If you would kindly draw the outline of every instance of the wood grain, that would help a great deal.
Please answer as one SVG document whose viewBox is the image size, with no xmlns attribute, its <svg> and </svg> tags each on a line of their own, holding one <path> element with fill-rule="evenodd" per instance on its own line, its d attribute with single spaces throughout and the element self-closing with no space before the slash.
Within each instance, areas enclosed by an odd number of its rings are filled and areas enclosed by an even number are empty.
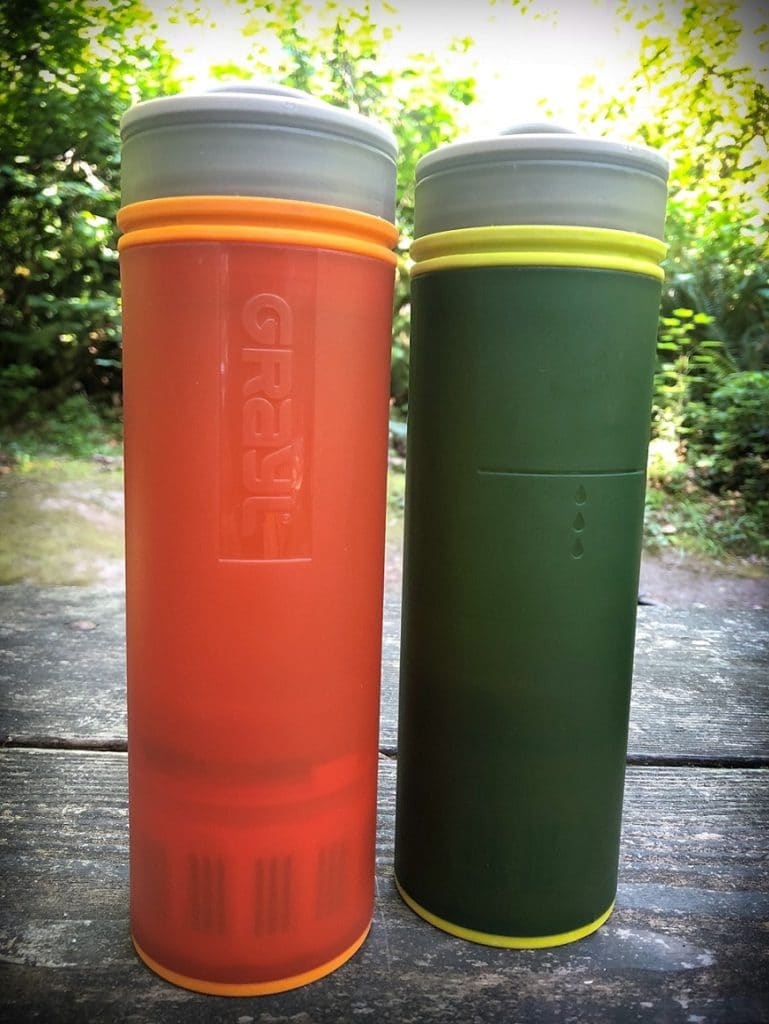
<svg viewBox="0 0 769 1024">
<path fill-rule="evenodd" d="M 577 944 L 548 951 L 513 952 L 473 945 L 442 934 L 413 915 L 394 893 L 392 874 L 395 762 L 381 758 L 376 916 L 372 934 L 358 955 L 335 974 L 309 987 L 271 998 L 230 1000 L 195 995 L 162 982 L 138 962 L 128 940 L 127 877 L 126 757 L 118 753 L 15 749 L 0 752 L 3 827 L 0 840 L 0 1017 L 10 1021 L 195 1023 L 202 1022 L 324 1024 L 371 1021 L 409 1024 L 590 1021 L 599 1024 L 678 1022 L 689 1024 L 758 1024 L 769 1019 L 769 847 L 765 826 L 769 809 L 769 772 L 686 768 L 630 768 L 628 774 L 621 882 L 616 913 L 597 934 Z"/>
<path fill-rule="evenodd" d="M 58 740 L 79 745 L 85 742 L 126 743 L 124 592 L 95 587 L 63 587 L 41 588 L 17 585 L 0 587 L 0 741 L 17 740 L 29 745 L 38 742 L 47 743 Z"/>
<path fill-rule="evenodd" d="M 635 672 L 629 746 L 631 757 L 724 760 L 769 760 L 769 616 L 761 611 L 640 608 L 638 616 Z M 124 601 L 122 593 L 98 588 L 37 588 L 10 585 L 0 590 L 0 743 L 105 747 L 125 746 L 125 712 Z M 397 600 L 390 599 L 385 608 L 383 633 L 381 745 L 386 752 L 394 752 L 397 744 L 397 700 L 399 661 L 400 610 Z"/>
</svg>

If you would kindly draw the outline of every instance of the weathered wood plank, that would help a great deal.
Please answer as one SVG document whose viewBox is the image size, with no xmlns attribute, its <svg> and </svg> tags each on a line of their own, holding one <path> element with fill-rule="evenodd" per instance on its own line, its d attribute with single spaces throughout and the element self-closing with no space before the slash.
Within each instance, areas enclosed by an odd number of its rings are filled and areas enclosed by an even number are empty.
<svg viewBox="0 0 769 1024">
<path fill-rule="evenodd" d="M 629 744 L 632 753 L 702 754 L 711 756 L 752 755 L 769 758 L 769 730 L 765 724 L 769 703 L 769 615 L 764 611 L 645 608 L 639 607 L 638 616 Z"/>
<path fill-rule="evenodd" d="M 17 585 L 0 587 L 0 743 L 9 739 L 120 742 L 125 742 L 125 600 L 123 591 L 92 587 L 61 587 L 43 588 Z"/>
<path fill-rule="evenodd" d="M 640 608 L 638 616 L 635 676 L 629 746 L 632 755 L 723 758 L 769 757 L 769 730 L 765 725 L 769 702 L 769 616 L 761 611 Z M 97 588 L 38 588 L 10 586 L 0 590 L 0 743 L 61 740 L 73 745 L 125 743 L 123 595 Z M 381 742 L 383 749 L 393 751 L 397 742 L 397 701 L 399 658 L 400 612 L 397 600 L 389 600 L 384 615 Z"/>
<path fill-rule="evenodd" d="M 339 971 L 314 985 L 282 996 L 234 1001 L 194 995 L 160 981 L 137 961 L 128 941 L 125 764 L 122 754 L 17 749 L 0 752 L 4 792 L 0 846 L 0 958 L 4 963 L 0 991 L 0 1015 L 11 1021 L 54 1020 L 63 1024 L 113 1022 L 188 1024 L 199 1022 L 326 1024 L 368 1021 L 414 1024 L 589 1021 L 598 1024 L 677 1022 L 689 1024 L 758 1024 L 769 1019 L 769 915 L 768 838 L 764 827 L 769 809 L 769 771 L 629 768 L 621 883 L 616 914 L 597 934 L 577 944 L 548 951 L 505 951 L 469 944 L 445 935 L 415 917 L 399 900 L 391 883 L 395 762 L 381 759 L 376 923 L 361 952 Z"/>
<path fill-rule="evenodd" d="M 763 611 L 687 609 L 640 606 L 638 610 L 633 690 L 629 737 L 630 755 L 721 758 L 758 757 L 769 758 L 769 730 L 765 724 L 769 707 L 769 616 Z M 399 662 L 400 608 L 392 602 L 385 608 L 384 629 L 381 739 L 384 746 L 395 749 L 397 742 L 397 703 Z"/>
</svg>

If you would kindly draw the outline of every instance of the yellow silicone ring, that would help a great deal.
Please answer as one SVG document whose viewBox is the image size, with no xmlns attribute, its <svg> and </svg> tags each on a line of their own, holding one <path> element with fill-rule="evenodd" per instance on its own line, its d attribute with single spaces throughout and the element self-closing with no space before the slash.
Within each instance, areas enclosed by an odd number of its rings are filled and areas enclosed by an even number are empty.
<svg viewBox="0 0 769 1024">
<path fill-rule="evenodd" d="M 459 229 L 427 235 L 414 241 L 411 247 L 411 255 L 415 262 L 410 273 L 414 276 L 435 270 L 465 267 L 512 266 L 559 266 L 617 270 L 642 274 L 662 281 L 664 274 L 659 264 L 668 248 L 660 240 L 636 233 L 612 229 L 551 225 L 510 225 Z"/>
<path fill-rule="evenodd" d="M 307 202 L 259 197 L 210 196 L 180 196 L 139 202 L 122 208 L 117 217 L 119 227 L 124 233 L 117 244 L 120 251 L 136 246 L 161 242 L 188 241 L 245 241 L 315 247 L 369 256 L 396 266 L 397 256 L 390 250 L 399 237 L 395 228 L 389 221 L 357 211 Z"/>
<path fill-rule="evenodd" d="M 137 953 L 144 963 L 157 974 L 166 980 L 180 987 L 201 993 L 224 996 L 254 996 L 274 994 L 303 986 L 319 979 L 331 973 L 350 959 L 364 942 L 372 925 L 369 924 L 361 936 L 354 943 L 335 958 L 312 970 L 285 978 L 267 982 L 241 983 L 222 983 L 190 977 L 179 973 L 165 967 L 144 951 L 132 935 L 132 940 Z"/>
<path fill-rule="evenodd" d="M 434 926 L 450 934 L 475 943 L 504 948 L 525 949 L 547 948 L 567 944 L 583 938 L 596 931 L 610 916 L 614 908 L 614 900 L 607 910 L 596 919 L 588 924 L 567 932 L 543 936 L 528 936 L 522 937 L 493 934 L 462 927 L 437 916 L 420 905 L 405 891 L 396 878 L 395 883 L 398 891 L 403 900 L 415 913 Z"/>
</svg>

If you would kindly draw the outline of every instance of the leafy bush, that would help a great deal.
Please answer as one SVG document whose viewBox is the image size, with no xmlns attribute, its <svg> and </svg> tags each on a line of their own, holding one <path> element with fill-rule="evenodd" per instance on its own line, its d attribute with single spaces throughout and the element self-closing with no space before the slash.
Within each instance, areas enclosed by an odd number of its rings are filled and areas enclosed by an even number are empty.
<svg viewBox="0 0 769 1024">
<path fill-rule="evenodd" d="M 122 426 L 118 409 L 111 414 L 102 407 L 95 407 L 83 393 L 68 396 L 53 412 L 43 412 L 38 409 L 29 410 L 23 418 L 11 427 L 0 428 L 0 447 L 13 459 L 23 461 L 30 457 L 51 454 L 62 454 L 76 458 L 88 457 L 99 451 L 109 451 L 117 445 L 122 435 Z"/>
<path fill-rule="evenodd" d="M 23 423 L 29 413 L 50 411 L 84 391 L 108 411 L 121 397 L 121 338 L 115 216 L 119 203 L 119 117 L 135 100 L 178 88 L 172 73 L 176 62 L 156 36 L 157 27 L 148 6 L 137 0 L 28 0 L 0 6 L 0 251 L 0 424 Z"/>
<path fill-rule="evenodd" d="M 37 390 L 37 382 L 40 372 L 36 367 L 22 363 L 13 363 L 8 366 L 0 368 L 0 408 L 3 420 L 12 421 L 18 418 L 20 414 L 35 395 Z"/>
<path fill-rule="evenodd" d="M 751 5 L 733 0 L 701 0 L 697 3 L 680 3 L 669 0 L 615 0 L 616 17 L 633 24 L 640 34 L 639 61 L 626 81 L 617 87 L 603 83 L 599 74 L 585 79 L 582 106 L 586 130 L 643 142 L 662 151 L 671 161 L 665 237 L 668 246 L 662 302 L 663 315 L 672 318 L 679 307 L 710 317 L 708 332 L 739 370 L 769 369 L 769 289 L 767 285 L 767 237 L 769 218 L 766 189 L 769 166 L 766 143 L 769 126 L 768 70 L 769 26 L 767 19 L 753 22 Z"/>
<path fill-rule="evenodd" d="M 655 436 L 666 439 L 683 440 L 689 430 L 688 421 L 691 403 L 709 394 L 725 374 L 735 369 L 721 342 L 710 337 L 709 333 L 714 317 L 685 308 L 676 308 L 668 315 L 660 316 L 657 346 L 657 364 L 654 383 L 653 412 Z"/>
<path fill-rule="evenodd" d="M 740 492 L 748 507 L 760 511 L 769 528 L 769 371 L 749 371 L 729 375 L 720 386 L 713 391 L 708 402 L 695 404 L 690 411 L 693 427 L 689 447 L 690 459 L 694 461 L 699 476 L 715 493 Z"/>
</svg>

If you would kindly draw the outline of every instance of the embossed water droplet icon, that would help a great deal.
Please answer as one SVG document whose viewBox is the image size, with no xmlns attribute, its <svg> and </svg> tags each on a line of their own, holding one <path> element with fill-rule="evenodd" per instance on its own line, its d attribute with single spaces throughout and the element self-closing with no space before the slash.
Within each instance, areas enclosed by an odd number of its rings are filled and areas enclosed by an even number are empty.
<svg viewBox="0 0 769 1024">
<path fill-rule="evenodd" d="M 580 505 L 584 505 L 587 501 L 587 495 L 584 486 L 580 485 L 576 490 L 575 499 L 576 504 Z"/>
<path fill-rule="evenodd" d="M 584 553 L 584 548 L 581 541 L 578 537 L 574 542 L 571 553 L 573 558 L 578 559 L 582 557 Z"/>
<path fill-rule="evenodd" d="M 583 516 L 581 512 L 578 512 L 575 517 L 573 524 L 573 530 L 577 532 L 583 531 L 585 527 L 585 521 Z"/>
</svg>

